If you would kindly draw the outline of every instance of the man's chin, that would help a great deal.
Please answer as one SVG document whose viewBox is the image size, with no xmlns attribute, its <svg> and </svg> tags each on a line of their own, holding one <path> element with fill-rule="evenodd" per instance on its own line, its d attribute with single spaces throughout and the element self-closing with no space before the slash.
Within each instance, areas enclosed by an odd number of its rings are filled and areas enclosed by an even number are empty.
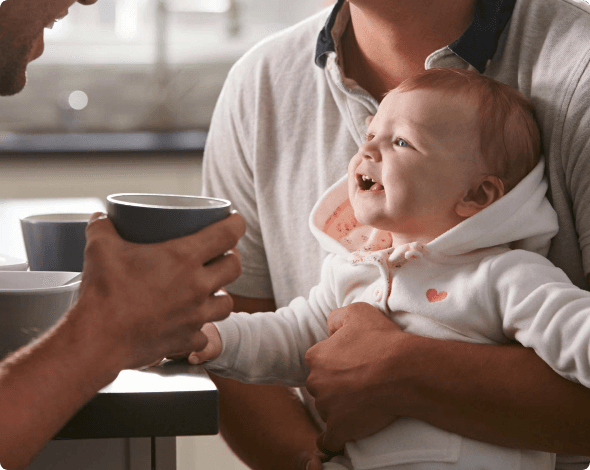
<svg viewBox="0 0 590 470">
<path fill-rule="evenodd" d="M 27 78 L 26 69 L 29 62 L 40 56 L 43 51 L 43 37 L 42 34 L 33 43 L 25 44 L 18 47 L 8 44 L 0 44 L 0 62 L 0 96 L 12 96 L 22 91 L 27 82 Z"/>
<path fill-rule="evenodd" d="M 28 55 L 18 54 L 10 58 L 5 57 L 0 59 L 7 59 L 9 60 L 0 61 L 0 96 L 10 96 L 18 93 L 23 90 L 27 82 L 27 75 L 26 70 L 28 62 Z"/>
<path fill-rule="evenodd" d="M 44 50 L 44 39 L 43 32 L 40 33 L 40 34 L 33 44 L 30 54 L 28 59 L 29 63 L 35 60 L 41 56 L 43 54 Z"/>
<path fill-rule="evenodd" d="M 13 76 L 5 74 L 0 74 L 0 96 L 12 96 L 17 94 L 23 90 L 27 82 L 26 72 L 24 72 L 18 76 Z"/>
</svg>

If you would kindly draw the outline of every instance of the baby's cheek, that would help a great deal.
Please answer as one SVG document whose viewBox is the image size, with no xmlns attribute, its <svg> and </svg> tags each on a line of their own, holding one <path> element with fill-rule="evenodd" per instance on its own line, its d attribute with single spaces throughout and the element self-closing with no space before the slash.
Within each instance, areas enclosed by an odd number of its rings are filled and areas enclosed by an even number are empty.
<svg viewBox="0 0 590 470">
<path fill-rule="evenodd" d="M 353 188 L 352 187 L 356 185 L 356 170 L 360 162 L 357 153 L 357 155 L 353 156 L 353 157 L 349 163 L 348 168 L 348 184 L 349 190 Z"/>
<path fill-rule="evenodd" d="M 360 163 L 361 158 L 359 154 L 360 153 L 356 153 L 351 159 L 348 166 L 348 170 L 349 174 L 354 173 L 356 169 Z"/>
</svg>

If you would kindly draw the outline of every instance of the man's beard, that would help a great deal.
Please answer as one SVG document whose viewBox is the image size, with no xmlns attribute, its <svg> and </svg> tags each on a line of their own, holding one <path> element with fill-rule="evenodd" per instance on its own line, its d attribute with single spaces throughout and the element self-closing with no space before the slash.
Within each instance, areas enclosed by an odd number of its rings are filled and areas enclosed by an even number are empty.
<svg viewBox="0 0 590 470">
<path fill-rule="evenodd" d="M 4 43 L 0 43 L 0 96 L 10 96 L 19 93 L 25 86 L 27 81 L 26 74 L 26 68 L 28 64 L 28 60 L 32 49 L 32 44 L 27 44 L 16 46 Z"/>
</svg>

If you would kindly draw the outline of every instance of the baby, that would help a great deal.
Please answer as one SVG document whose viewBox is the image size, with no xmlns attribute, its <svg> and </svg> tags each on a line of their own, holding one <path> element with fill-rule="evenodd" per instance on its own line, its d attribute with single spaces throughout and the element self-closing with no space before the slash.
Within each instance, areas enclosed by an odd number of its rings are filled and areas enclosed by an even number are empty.
<svg viewBox="0 0 590 470">
<path fill-rule="evenodd" d="M 546 259 L 550 240 L 558 231 L 557 218 L 546 197 L 543 161 L 539 159 L 540 139 L 531 104 L 516 91 L 477 73 L 454 69 L 434 69 L 407 80 L 386 95 L 368 127 L 367 138 L 349 164 L 348 175 L 330 188 L 315 206 L 310 217 L 310 228 L 327 253 L 319 284 L 312 289 L 308 298 L 299 297 L 280 310 L 254 314 L 234 313 L 226 320 L 203 327 L 210 344 L 196 356 L 213 373 L 251 383 L 273 383 L 302 387 L 308 374 L 303 355 L 309 347 L 327 337 L 327 318 L 331 311 L 354 302 L 371 302 L 408 333 L 443 339 L 493 344 L 517 341 L 533 350 L 561 375 L 590 387 L 590 294 L 573 286 L 565 274 Z M 508 469 L 533 470 L 554 469 L 555 454 L 499 447 L 458 436 L 415 419 L 401 417 L 387 428 L 367 438 L 345 444 L 345 457 L 336 457 L 323 465 L 325 469 Z"/>
</svg>

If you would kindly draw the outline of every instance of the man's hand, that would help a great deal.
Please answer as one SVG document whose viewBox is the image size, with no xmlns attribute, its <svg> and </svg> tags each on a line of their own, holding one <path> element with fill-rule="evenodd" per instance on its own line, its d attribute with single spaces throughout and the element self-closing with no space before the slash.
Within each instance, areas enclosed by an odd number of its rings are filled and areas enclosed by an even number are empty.
<svg viewBox="0 0 590 470">
<path fill-rule="evenodd" d="M 328 318 L 329 338 L 317 344 L 306 352 L 306 361 L 311 371 L 305 384 L 309 392 L 314 397 L 318 412 L 327 425 L 327 429 L 318 439 L 318 447 L 325 452 L 336 452 L 343 448 L 345 442 L 366 437 L 379 431 L 393 422 L 396 418 L 395 410 L 399 410 L 399 406 L 392 402 L 391 383 L 391 369 L 383 361 L 391 356 L 395 349 L 408 335 L 402 333 L 397 325 L 389 319 L 378 309 L 366 303 L 355 303 L 333 311 Z"/>
<path fill-rule="evenodd" d="M 225 318 L 231 311 L 233 303 L 230 296 L 220 291 L 221 287 L 236 279 L 241 271 L 239 259 L 231 251 L 245 231 L 243 218 L 235 212 L 229 217 L 192 235 L 157 244 L 138 244 L 125 241 L 119 237 L 109 219 L 96 213 L 88 224 L 83 276 L 78 303 L 70 314 L 78 316 L 77 321 L 93 331 L 118 358 L 121 368 L 139 367 L 164 357 L 189 351 L 198 351 L 205 347 L 207 340 L 201 329 L 204 323 Z"/>
<path fill-rule="evenodd" d="M 237 278 L 240 273 L 239 259 L 230 251 L 245 231 L 242 216 L 235 214 L 193 235 L 158 244 L 133 244 L 121 239 L 106 216 L 94 213 L 88 226 L 83 275 L 78 301 L 58 323 L 36 341 L 15 352 L 0 363 L 0 465 L 9 468 L 25 468 L 37 453 L 80 407 L 117 376 L 122 369 L 142 366 L 175 352 L 198 350 L 206 345 L 206 337 L 199 331 L 204 323 L 227 317 L 233 304 L 229 296 L 216 294 L 221 287 Z"/>
</svg>

